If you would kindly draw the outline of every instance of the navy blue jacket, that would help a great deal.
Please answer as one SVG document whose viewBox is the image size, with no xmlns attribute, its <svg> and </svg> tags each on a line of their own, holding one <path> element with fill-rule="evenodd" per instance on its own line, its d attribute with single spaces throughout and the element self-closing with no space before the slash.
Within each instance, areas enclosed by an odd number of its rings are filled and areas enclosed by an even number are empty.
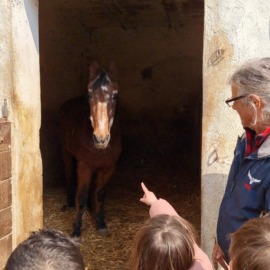
<svg viewBox="0 0 270 270">
<path fill-rule="evenodd" d="M 224 195 L 220 207 L 217 228 L 217 235 L 218 243 L 226 257 L 227 261 L 229 261 L 228 253 L 230 242 L 230 233 L 234 232 L 244 223 L 248 220 L 259 216 L 264 211 L 270 211 L 270 137 L 269 135 L 260 148 L 245 158 L 244 156 L 246 145 L 246 136 L 244 132 L 242 137 L 238 139 L 231 168 L 229 173 L 228 180 Z"/>
</svg>

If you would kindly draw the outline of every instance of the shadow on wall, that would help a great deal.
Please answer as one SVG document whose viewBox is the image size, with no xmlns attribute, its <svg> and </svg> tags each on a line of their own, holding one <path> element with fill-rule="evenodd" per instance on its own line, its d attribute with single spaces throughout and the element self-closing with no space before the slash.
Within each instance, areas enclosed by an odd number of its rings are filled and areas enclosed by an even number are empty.
<svg viewBox="0 0 270 270">
<path fill-rule="evenodd" d="M 202 206 L 201 211 L 202 215 L 201 224 L 201 241 L 203 249 L 210 258 L 211 256 L 216 235 L 216 227 L 218 218 L 218 214 L 220 205 L 224 192 L 227 182 L 228 174 L 209 173 L 209 174 L 202 175 L 201 188 L 201 194 Z M 229 167 L 228 170 L 229 173 Z"/>
</svg>

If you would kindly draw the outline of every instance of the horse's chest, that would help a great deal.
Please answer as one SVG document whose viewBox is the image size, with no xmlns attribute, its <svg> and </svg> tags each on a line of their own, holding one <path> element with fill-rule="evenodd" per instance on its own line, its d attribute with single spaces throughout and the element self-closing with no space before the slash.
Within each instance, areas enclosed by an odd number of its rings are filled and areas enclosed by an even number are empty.
<svg viewBox="0 0 270 270">
<path fill-rule="evenodd" d="M 110 165 L 115 163 L 114 154 L 113 156 L 113 151 L 106 151 L 106 153 L 98 153 L 100 152 L 92 149 L 91 149 L 88 154 L 85 158 L 85 159 L 89 164 L 93 164 L 97 167 L 103 166 Z"/>
<path fill-rule="evenodd" d="M 120 153 L 118 153 L 117 148 L 113 147 L 104 150 L 100 149 L 96 149 L 91 143 L 90 147 L 89 144 L 87 145 L 82 145 L 76 150 L 80 150 L 78 151 L 74 150 L 76 159 L 82 162 L 88 166 L 92 170 L 104 169 L 106 168 L 113 167 L 117 161 L 118 158 Z"/>
</svg>

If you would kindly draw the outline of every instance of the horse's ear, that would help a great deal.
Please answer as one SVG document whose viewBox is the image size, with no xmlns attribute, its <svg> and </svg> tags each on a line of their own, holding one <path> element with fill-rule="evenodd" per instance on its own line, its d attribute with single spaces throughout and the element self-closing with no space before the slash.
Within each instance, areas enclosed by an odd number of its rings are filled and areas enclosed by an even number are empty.
<svg viewBox="0 0 270 270">
<path fill-rule="evenodd" d="M 97 61 L 94 61 L 90 64 L 89 69 L 89 80 L 92 81 L 97 77 L 99 70 L 99 65 Z"/>
<path fill-rule="evenodd" d="M 109 66 L 109 76 L 111 80 L 116 82 L 117 81 L 117 77 L 118 73 L 117 67 L 114 61 L 111 61 L 110 65 Z"/>
</svg>

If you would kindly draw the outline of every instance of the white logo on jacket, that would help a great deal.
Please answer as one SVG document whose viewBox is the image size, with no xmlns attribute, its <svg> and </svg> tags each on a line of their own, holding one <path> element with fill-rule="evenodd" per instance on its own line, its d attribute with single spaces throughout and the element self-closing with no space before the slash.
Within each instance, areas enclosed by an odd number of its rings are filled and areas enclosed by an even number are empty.
<svg viewBox="0 0 270 270">
<path fill-rule="evenodd" d="M 261 181 L 261 180 L 253 178 L 250 173 L 250 172 L 249 170 L 248 175 L 250 181 L 249 184 L 252 185 L 254 183 L 260 183 Z"/>
</svg>

